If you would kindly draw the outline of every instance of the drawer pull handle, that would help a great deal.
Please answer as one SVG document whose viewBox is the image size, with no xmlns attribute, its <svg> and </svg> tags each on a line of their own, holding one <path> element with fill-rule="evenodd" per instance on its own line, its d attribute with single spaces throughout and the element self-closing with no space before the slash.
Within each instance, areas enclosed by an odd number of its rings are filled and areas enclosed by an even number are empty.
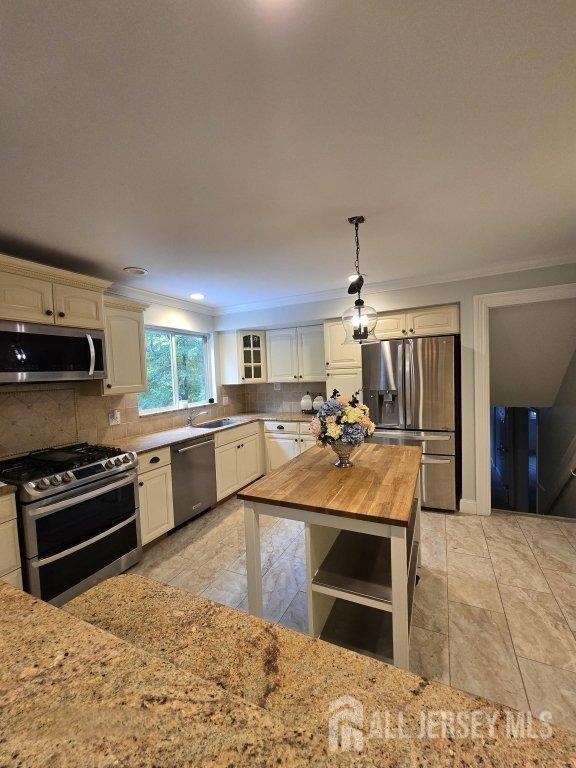
<svg viewBox="0 0 576 768">
<path fill-rule="evenodd" d="M 277 429 L 279 430 L 283 430 L 286 428 L 282 425 L 277 425 Z"/>
<path fill-rule="evenodd" d="M 153 456 L 149 461 L 150 464 L 154 464 L 159 462 L 160 461 L 160 457 L 156 456 Z"/>
</svg>

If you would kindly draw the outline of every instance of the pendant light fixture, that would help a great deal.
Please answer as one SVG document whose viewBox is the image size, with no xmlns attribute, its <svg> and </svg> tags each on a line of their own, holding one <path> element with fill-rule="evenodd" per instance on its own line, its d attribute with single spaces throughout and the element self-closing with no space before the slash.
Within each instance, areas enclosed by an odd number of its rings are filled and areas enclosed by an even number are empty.
<svg viewBox="0 0 576 768">
<path fill-rule="evenodd" d="M 377 342 L 378 340 L 374 333 L 377 320 L 377 311 L 371 307 L 366 306 L 361 297 L 361 290 L 364 284 L 364 275 L 360 272 L 359 257 L 360 250 L 359 237 L 359 225 L 365 221 L 364 216 L 353 216 L 348 219 L 349 223 L 354 225 L 356 253 L 355 264 L 355 273 L 349 277 L 348 295 L 358 295 L 353 307 L 346 310 L 341 317 L 346 333 L 344 344 Z"/>
</svg>

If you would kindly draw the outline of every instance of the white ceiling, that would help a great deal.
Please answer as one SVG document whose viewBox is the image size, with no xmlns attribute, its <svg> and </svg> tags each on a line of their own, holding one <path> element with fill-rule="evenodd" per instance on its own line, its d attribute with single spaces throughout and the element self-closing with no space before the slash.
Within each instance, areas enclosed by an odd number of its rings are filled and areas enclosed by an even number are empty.
<svg viewBox="0 0 576 768">
<path fill-rule="evenodd" d="M 201 290 L 210 305 L 222 307 L 343 287 L 353 262 L 353 233 L 345 218 L 361 212 L 368 220 L 361 231 L 363 268 L 372 283 L 525 265 L 576 261 L 576 5 L 573 0 L 401 0 L 163 0 L 22 0 L 0 3 L 0 250 L 184 298 Z M 148 278 L 126 278 L 120 267 L 137 264 L 150 269 Z"/>
<path fill-rule="evenodd" d="M 553 405 L 576 348 L 576 299 L 566 299 L 490 309 L 490 384 L 492 405 L 501 405 L 513 407 L 547 407 Z"/>
</svg>

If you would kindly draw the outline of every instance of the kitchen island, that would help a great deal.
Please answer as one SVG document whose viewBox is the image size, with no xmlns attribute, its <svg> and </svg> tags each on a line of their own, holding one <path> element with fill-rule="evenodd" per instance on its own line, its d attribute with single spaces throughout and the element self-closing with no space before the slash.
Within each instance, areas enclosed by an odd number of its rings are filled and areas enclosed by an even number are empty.
<svg viewBox="0 0 576 768">
<path fill-rule="evenodd" d="M 249 611 L 254 615 L 263 616 L 259 521 L 262 514 L 305 522 L 309 634 L 392 663 L 408 669 L 410 619 L 419 558 L 420 525 L 419 478 L 422 451 L 419 447 L 363 444 L 354 455 L 352 469 L 335 468 L 333 451 L 318 447 L 312 448 L 246 488 L 237 496 L 245 501 L 245 518 Z"/>
</svg>

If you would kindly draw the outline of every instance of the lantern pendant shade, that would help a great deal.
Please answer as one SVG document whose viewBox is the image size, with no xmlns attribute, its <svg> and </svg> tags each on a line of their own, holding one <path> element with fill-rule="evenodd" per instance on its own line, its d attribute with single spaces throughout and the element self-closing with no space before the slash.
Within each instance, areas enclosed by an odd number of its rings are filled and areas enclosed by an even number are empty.
<svg viewBox="0 0 576 768">
<path fill-rule="evenodd" d="M 369 306 L 365 305 L 362 299 L 359 296 L 354 305 L 345 311 L 342 316 L 342 320 L 346 333 L 346 337 L 343 344 L 362 343 L 367 343 L 379 341 L 374 332 L 378 318 L 376 310 Z"/>
</svg>

